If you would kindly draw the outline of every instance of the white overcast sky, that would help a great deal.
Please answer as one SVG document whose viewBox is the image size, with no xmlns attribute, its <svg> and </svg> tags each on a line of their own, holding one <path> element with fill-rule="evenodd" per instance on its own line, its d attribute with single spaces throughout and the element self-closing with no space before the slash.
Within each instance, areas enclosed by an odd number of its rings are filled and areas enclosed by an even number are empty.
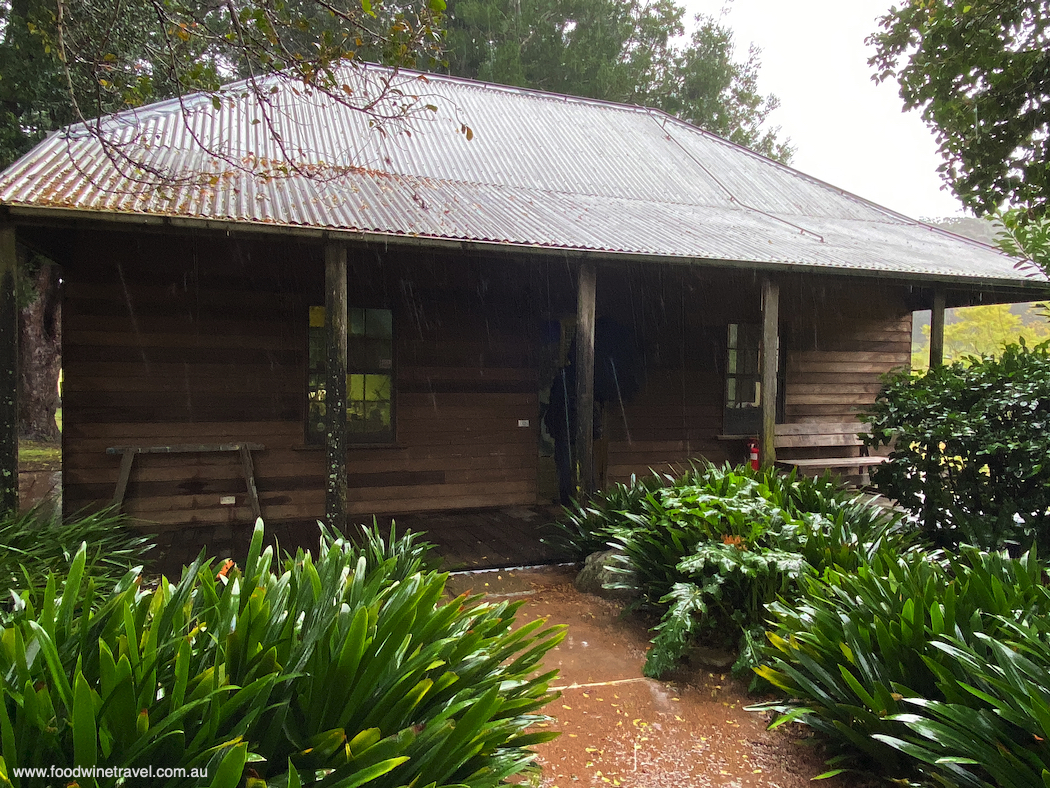
<svg viewBox="0 0 1050 788">
<path fill-rule="evenodd" d="M 701 12 L 721 19 L 733 30 L 738 59 L 743 59 L 751 42 L 761 48 L 760 90 L 777 95 L 782 104 L 770 117 L 796 148 L 791 166 L 886 207 L 920 219 L 964 214 L 961 204 L 944 188 L 937 170 L 940 161 L 934 137 L 915 110 L 904 114 L 895 81 L 877 85 L 871 81 L 872 69 L 866 64 L 871 52 L 863 40 L 877 29 L 876 21 L 892 4 L 892 0 L 731 0 L 683 0 L 689 19 Z"/>
</svg>

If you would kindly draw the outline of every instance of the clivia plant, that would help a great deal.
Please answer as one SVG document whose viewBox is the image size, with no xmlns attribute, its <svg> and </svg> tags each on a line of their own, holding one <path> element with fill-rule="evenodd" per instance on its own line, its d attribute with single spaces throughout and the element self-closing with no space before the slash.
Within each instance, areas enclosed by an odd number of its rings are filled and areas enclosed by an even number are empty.
<svg viewBox="0 0 1050 788">
<path fill-rule="evenodd" d="M 563 637 L 560 627 L 545 628 L 542 619 L 514 628 L 519 602 L 486 603 L 475 595 L 443 600 L 446 575 L 424 570 L 414 534 L 387 542 L 375 531 L 366 531 L 363 547 L 323 529 L 317 557 L 301 550 L 276 566 L 272 548 L 263 549 L 263 524 L 258 522 L 244 568 L 198 558 L 175 583 L 162 578 L 154 590 L 145 588 L 137 571 L 127 572 L 112 589 L 101 590 L 86 572 L 87 547 L 80 547 L 64 580 L 52 573 L 38 605 L 26 594 L 17 596 L 18 609 L 0 634 L 0 782 L 19 788 L 51 784 L 50 778 L 20 775 L 15 769 L 43 766 L 122 769 L 167 766 L 203 770 L 208 780 L 172 776 L 165 785 L 208 785 L 218 788 L 315 785 L 336 788 L 415 786 L 495 786 L 532 765 L 531 746 L 555 734 L 530 730 L 553 695 L 547 685 L 555 673 L 541 670 L 541 657 Z M 97 771 L 78 785 L 116 785 L 120 779 Z"/>
</svg>

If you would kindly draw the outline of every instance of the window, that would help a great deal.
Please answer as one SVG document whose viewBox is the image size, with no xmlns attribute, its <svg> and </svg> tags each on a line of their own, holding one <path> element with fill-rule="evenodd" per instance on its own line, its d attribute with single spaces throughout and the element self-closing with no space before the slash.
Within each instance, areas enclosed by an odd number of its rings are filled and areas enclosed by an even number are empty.
<svg viewBox="0 0 1050 788">
<path fill-rule="evenodd" d="M 727 350 L 725 404 L 723 429 L 726 434 L 757 434 L 761 425 L 761 377 L 760 356 L 761 326 L 753 324 L 729 324 L 727 334 Z"/>
<path fill-rule="evenodd" d="M 392 312 L 388 309 L 349 308 L 348 315 L 347 434 L 350 443 L 394 443 L 394 388 Z M 325 307 L 313 306 L 309 310 L 308 396 L 306 438 L 309 443 L 324 443 L 326 410 L 325 399 L 326 371 L 325 324 Z"/>
</svg>

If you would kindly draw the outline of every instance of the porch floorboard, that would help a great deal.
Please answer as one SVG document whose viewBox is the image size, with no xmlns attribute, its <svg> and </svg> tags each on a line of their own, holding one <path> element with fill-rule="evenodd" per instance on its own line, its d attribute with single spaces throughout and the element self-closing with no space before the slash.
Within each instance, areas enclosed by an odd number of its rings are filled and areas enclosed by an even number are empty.
<svg viewBox="0 0 1050 788">
<path fill-rule="evenodd" d="M 397 534 L 403 534 L 407 529 L 423 533 L 425 540 L 435 545 L 433 551 L 442 561 L 442 568 L 449 571 L 486 569 L 558 563 L 568 561 L 571 557 L 542 542 L 541 538 L 551 533 L 548 525 L 556 519 L 561 510 L 558 506 L 521 507 L 405 515 L 394 517 Z M 380 521 L 388 526 L 390 518 L 384 518 Z"/>
</svg>

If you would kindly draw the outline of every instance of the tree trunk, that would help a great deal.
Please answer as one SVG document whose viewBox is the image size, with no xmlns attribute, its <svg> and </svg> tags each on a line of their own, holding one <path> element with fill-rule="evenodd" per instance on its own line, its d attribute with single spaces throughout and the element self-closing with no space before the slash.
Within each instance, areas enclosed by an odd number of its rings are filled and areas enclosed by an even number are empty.
<svg viewBox="0 0 1050 788">
<path fill-rule="evenodd" d="M 20 368 L 19 433 L 22 438 L 46 441 L 59 441 L 60 435 L 55 416 L 59 403 L 58 384 L 61 365 L 61 297 L 59 268 L 49 263 L 43 263 L 31 279 L 33 301 L 22 309 L 19 328 Z"/>
</svg>

